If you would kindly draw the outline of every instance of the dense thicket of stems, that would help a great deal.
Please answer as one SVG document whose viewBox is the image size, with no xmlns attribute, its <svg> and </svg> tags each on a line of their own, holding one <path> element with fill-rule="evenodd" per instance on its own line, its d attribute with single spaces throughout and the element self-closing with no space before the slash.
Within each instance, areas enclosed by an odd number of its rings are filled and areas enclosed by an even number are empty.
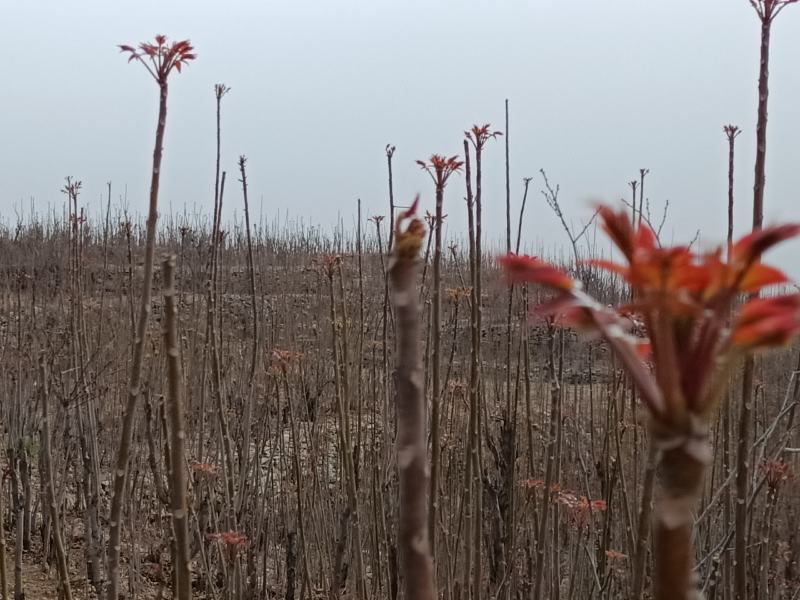
<svg viewBox="0 0 800 600">
<path fill-rule="evenodd" d="M 191 478 L 189 533 L 195 593 L 224 597 L 238 589 L 308 598 L 318 590 L 330 590 L 342 511 L 349 504 L 343 448 L 354 458 L 359 419 L 355 378 L 361 360 L 364 394 L 357 499 L 367 596 L 398 597 L 396 538 L 398 489 L 394 466 L 395 410 L 384 401 L 396 388 L 384 365 L 397 359 L 391 325 L 383 332 L 385 229 L 363 233 L 364 349 L 358 350 L 361 292 L 358 264 L 356 232 L 339 239 L 256 223 L 252 233 L 258 303 L 264 307 L 263 342 L 269 350 L 255 372 L 251 446 L 246 458 L 250 464 L 245 486 L 236 490 L 241 506 L 231 533 L 223 441 L 212 393 L 215 386 L 208 358 L 203 378 L 204 319 L 208 302 L 206 268 L 213 239 L 200 221 L 165 215 L 156 252 L 179 253 L 184 265 L 176 265 L 182 361 L 186 370 L 186 460 Z M 633 588 L 629 525 L 637 526 L 631 498 L 636 471 L 632 413 L 621 399 L 619 364 L 612 363 L 603 344 L 556 332 L 556 372 L 561 389 L 560 412 L 553 409 L 547 346 L 550 333 L 539 321 L 528 321 L 526 306 L 540 303 L 540 290 L 516 285 L 512 326 L 512 395 L 522 403 L 516 430 L 519 457 L 513 483 L 514 511 L 498 513 L 504 471 L 499 460 L 506 423 L 507 289 L 492 262 L 485 264 L 485 380 L 483 441 L 486 451 L 482 489 L 474 488 L 469 392 L 472 363 L 467 245 L 462 249 L 452 245 L 442 260 L 442 364 L 437 578 L 443 597 L 464 597 L 475 581 L 464 549 L 474 546 L 475 492 L 484 494 L 481 593 L 532 596 L 537 570 L 538 523 L 547 510 L 542 598 L 556 593 L 554 572 L 561 573 L 561 597 L 627 596 Z M 34 293 L 0 270 L 0 304 L 23 323 L 19 379 L 15 322 L 0 365 L 5 384 L 20 382 L 20 397 L 39 397 L 37 366 L 27 358 L 25 341 L 30 330 L 34 348 L 46 348 L 51 381 L 54 488 L 65 532 L 83 528 L 82 484 L 83 471 L 76 407 L 85 407 L 70 343 L 72 312 L 69 297 L 55 281 L 69 275 L 71 226 L 59 217 L 18 233 L 0 228 L 0 246 L 14 262 L 46 274 Z M 144 411 L 138 411 L 126 506 L 130 527 L 124 535 L 120 588 L 145 594 L 172 587 L 173 557 L 169 503 L 170 443 L 167 361 L 160 339 L 149 342 Z M 793 454 L 781 452 L 798 428 L 786 430 L 796 396 L 789 375 L 797 366 L 795 349 L 782 352 L 763 362 L 763 384 L 754 408 L 753 487 L 747 502 L 755 531 L 770 531 L 773 544 L 748 556 L 748 572 L 767 564 L 767 587 L 793 586 L 791 538 L 797 479 L 782 479 L 780 458 L 792 469 Z M 246 408 L 244 395 L 252 366 L 251 287 L 247 264 L 247 245 L 243 216 L 218 246 L 217 342 L 229 432 L 238 443 Z M 143 222 L 111 232 L 108 241 L 108 279 L 102 279 L 102 228 L 86 223 L 84 291 L 87 339 L 97 339 L 100 293 L 109 289 L 106 310 L 128 314 L 129 254 L 141 256 L 147 239 Z M 99 405 L 100 480 L 111 481 L 127 390 L 126 374 L 118 365 L 130 356 L 134 333 L 125 319 L 105 319 L 96 369 L 87 369 L 89 391 L 108 399 Z M 735 480 L 724 477 L 721 452 L 714 457 L 696 513 L 696 573 L 711 598 L 716 558 L 732 545 L 734 530 L 722 527 L 724 496 Z M 334 361 L 329 286 L 314 266 L 335 248 L 341 248 L 342 278 L 337 267 L 333 281 L 338 359 Z M 348 593 L 357 594 L 353 519 L 349 515 L 340 572 Z M 516 552 L 505 554 L 506 572 L 497 572 L 497 514 L 508 515 Z M 52 520 L 44 519 L 40 468 L 32 468 L 34 537 L 44 524 L 52 541 Z M 31 432 L 41 425 L 41 410 L 4 403 L 3 424 L 24 420 Z M 74 588 L 84 574 L 83 559 L 90 540 L 66 538 Z M 618 283 L 593 273 L 592 288 L 608 304 L 628 296 Z M 353 394 L 341 419 L 334 378 L 347 369 Z M 548 494 L 543 491 L 553 424 L 561 424 Z M 34 538 L 31 552 L 22 554 L 22 572 L 46 550 Z M 273 357 L 282 348 L 293 352 L 285 377 Z M 7 506 L 5 522 L 12 554 L 17 522 Z M 580 498 L 604 502 L 607 508 L 588 513 Z M 203 418 L 208 432 L 201 453 L 196 434 Z M 49 338 L 34 322 L 47 325 L 67 336 Z M 155 318 L 165 319 L 160 293 L 153 300 Z M 343 447 L 338 435 L 345 421 L 351 433 Z M 28 245 L 35 242 L 41 250 L 28 261 Z M 723 430 L 711 429 L 711 440 L 719 445 Z M 100 496 L 100 509 L 108 510 L 109 495 Z M 210 400 L 207 413 L 199 402 L 204 392 Z M 652 570 L 645 568 L 643 582 L 647 591 Z M 165 576 L 160 583 L 150 571 L 158 567 Z M 343 365 L 345 334 L 350 359 Z"/>
</svg>

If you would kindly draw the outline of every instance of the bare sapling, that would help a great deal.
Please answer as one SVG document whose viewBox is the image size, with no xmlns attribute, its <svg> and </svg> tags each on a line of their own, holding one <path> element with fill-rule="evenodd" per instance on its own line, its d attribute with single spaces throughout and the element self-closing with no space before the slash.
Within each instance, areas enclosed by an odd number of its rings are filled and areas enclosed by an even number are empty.
<svg viewBox="0 0 800 600">
<path fill-rule="evenodd" d="M 475 328 L 478 333 L 473 339 L 475 358 L 477 369 L 475 387 L 470 390 L 471 415 L 470 444 L 473 465 L 472 470 L 474 500 L 472 540 L 474 556 L 474 566 L 472 570 L 472 587 L 475 598 L 481 598 L 482 564 L 483 514 L 482 503 L 483 493 L 482 438 L 483 430 L 481 409 L 478 405 L 482 399 L 482 360 L 483 280 L 482 186 L 482 164 L 483 150 L 488 142 L 502 136 L 502 132 L 491 130 L 491 124 L 475 125 L 469 130 L 464 132 L 466 141 L 472 145 L 475 151 L 475 186 L 474 203 L 467 203 L 474 207 L 474 230 L 471 237 L 472 259 L 472 295 L 471 299 L 475 313 Z"/>
<path fill-rule="evenodd" d="M 395 145 L 387 144 L 385 150 L 387 159 L 388 179 L 389 201 L 389 230 L 388 251 L 391 251 L 394 239 L 395 208 L 394 199 L 393 172 L 392 165 L 392 160 L 396 149 Z"/>
<path fill-rule="evenodd" d="M 730 256 L 733 243 L 734 227 L 734 202 L 735 142 L 741 131 L 738 126 L 730 124 L 723 127 L 728 145 L 728 159 L 727 228 L 727 255 Z M 722 434 L 722 474 L 726 479 L 732 472 L 731 454 L 731 433 L 732 417 L 731 410 L 723 410 L 721 422 Z M 723 596 L 733 598 L 733 584 L 731 564 L 731 554 L 728 550 L 728 542 L 722 555 L 722 572 Z M 732 530 L 732 507 L 731 503 L 732 491 L 728 486 L 723 499 L 723 526 L 726 531 Z M 716 578 L 713 584 L 718 585 L 720 578 Z"/>
<path fill-rule="evenodd" d="M 400 494 L 398 533 L 401 572 L 407 599 L 434 600 L 436 595 L 428 532 L 428 507 L 427 502 L 428 480 L 426 432 L 420 345 L 420 319 L 416 288 L 419 269 L 419 254 L 425 234 L 425 228 L 421 220 L 415 217 L 418 197 L 409 209 L 398 216 L 389 270 L 392 300 L 397 316 L 397 339 L 395 380 L 396 385 L 397 437 L 397 460 Z"/>
<path fill-rule="evenodd" d="M 42 427 L 41 432 L 42 450 L 45 467 L 44 475 L 45 501 L 48 506 L 52 529 L 52 534 L 56 556 L 56 562 L 60 597 L 64 600 L 72 600 L 68 562 L 64 543 L 62 525 L 54 491 L 53 482 L 52 454 L 50 446 L 50 438 L 51 438 L 49 412 L 49 383 L 47 377 L 47 371 L 44 356 L 40 356 L 39 361 L 40 385 L 40 397 L 42 413 Z"/>
<path fill-rule="evenodd" d="M 6 556 L 5 528 L 4 517 L 0 517 L 0 593 L 2 600 L 9 598 L 8 591 Z M 0 473 L 0 515 L 5 515 L 3 498 L 5 493 L 4 484 L 5 477 Z"/>
<path fill-rule="evenodd" d="M 174 596 L 177 600 L 189 600 L 191 596 L 191 582 L 189 545 L 186 458 L 185 444 L 186 436 L 184 409 L 183 374 L 180 356 L 178 329 L 178 313 L 175 284 L 175 255 L 170 255 L 162 264 L 164 307 L 164 342 L 168 373 L 168 401 L 169 432 L 171 456 L 169 463 L 172 471 L 169 478 L 172 523 L 175 540 L 175 582 L 177 590 L 173 590 Z"/>
<path fill-rule="evenodd" d="M 436 554 L 436 523 L 438 507 L 438 487 L 440 454 L 441 450 L 439 429 L 440 421 L 440 402 L 442 387 L 441 374 L 441 290 L 442 236 L 442 226 L 444 218 L 443 205 L 444 190 L 451 175 L 459 171 L 463 163 L 456 156 L 448 157 L 440 155 L 432 155 L 428 162 L 418 160 L 417 164 L 428 173 L 435 186 L 436 205 L 432 224 L 434 229 L 433 284 L 431 325 L 432 333 L 432 381 L 431 404 L 431 440 L 432 448 L 431 471 L 431 487 L 429 497 L 429 536 L 432 555 Z"/>
<path fill-rule="evenodd" d="M 737 126 L 729 124 L 723 128 L 728 144 L 728 191 L 727 214 L 728 218 L 727 227 L 727 234 L 728 254 L 730 252 L 733 241 L 734 227 L 734 205 L 735 141 L 741 133 L 741 129 Z"/>
<path fill-rule="evenodd" d="M 119 585 L 119 560 L 121 545 L 122 511 L 133 435 L 135 410 L 140 392 L 141 379 L 145 345 L 147 341 L 151 309 L 152 283 L 158 213 L 158 197 L 167 109 L 168 87 L 168 78 L 173 69 L 180 72 L 183 66 L 195 59 L 193 47 L 187 39 L 169 44 L 165 35 L 156 35 L 154 43 L 145 42 L 136 47 L 121 45 L 120 50 L 130 55 L 128 60 L 141 63 L 159 86 L 159 107 L 152 166 L 149 207 L 146 230 L 144 269 L 139 317 L 137 324 L 127 401 L 123 415 L 122 433 L 117 453 L 113 484 L 112 500 L 109 518 L 110 529 L 107 553 L 108 575 L 109 579 L 106 594 L 107 600 L 117 600 Z"/>
<path fill-rule="evenodd" d="M 252 239 L 246 170 L 246 157 L 241 155 L 238 162 L 240 171 L 243 196 L 245 220 L 247 249 L 247 266 L 249 274 L 249 288 L 252 307 L 252 346 L 250 368 L 247 383 L 244 417 L 242 426 L 243 438 L 243 450 L 241 459 L 239 493 L 237 505 L 237 512 L 241 512 L 243 507 L 247 477 L 250 465 L 250 447 L 252 423 L 254 387 L 259 350 L 259 324 L 255 274 L 254 256 Z"/>
<path fill-rule="evenodd" d="M 735 553 L 734 594 L 736 600 L 745 600 L 747 596 L 747 572 L 748 518 L 747 499 L 749 492 L 750 466 L 748 460 L 750 450 L 751 422 L 753 418 L 752 407 L 754 399 L 754 382 L 755 360 L 750 355 L 745 361 L 742 376 L 742 388 L 738 428 L 736 484 L 735 537 Z M 756 135 L 756 155 L 754 169 L 753 208 L 752 230 L 757 231 L 763 226 L 763 208 L 766 177 L 767 126 L 768 118 L 770 45 L 772 26 L 778 15 L 790 4 L 795 4 L 799 0 L 749 0 L 757 15 L 761 26 Z"/>
<path fill-rule="evenodd" d="M 638 219 L 637 226 L 641 227 L 644 214 L 645 201 L 644 190 L 644 186 L 645 178 L 649 173 L 649 169 L 642 168 L 638 171 L 640 172 L 639 189 L 639 194 Z"/>
</svg>

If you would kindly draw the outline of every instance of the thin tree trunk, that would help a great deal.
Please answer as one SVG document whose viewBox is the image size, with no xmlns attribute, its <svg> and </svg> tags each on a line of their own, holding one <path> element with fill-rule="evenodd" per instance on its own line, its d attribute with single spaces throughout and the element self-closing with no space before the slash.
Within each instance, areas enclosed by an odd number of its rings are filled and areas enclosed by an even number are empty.
<svg viewBox="0 0 800 600">
<path fill-rule="evenodd" d="M 747 500 L 749 489 L 749 443 L 752 413 L 755 359 L 750 354 L 745 360 L 743 371 L 741 404 L 739 416 L 737 458 L 736 492 L 737 496 L 735 515 L 736 531 L 735 535 L 734 588 L 736 600 L 747 600 L 747 529 L 748 517 Z M 767 1 L 768 12 L 761 15 L 761 38 L 758 95 L 758 108 L 756 132 L 756 154 L 754 180 L 753 219 L 753 230 L 761 229 L 763 222 L 763 198 L 764 200 L 769 84 L 769 58 L 772 17 L 772 0 Z"/>
<path fill-rule="evenodd" d="M 644 184 L 645 176 L 649 173 L 649 169 L 640 169 L 639 199 L 639 214 L 637 227 L 641 229 L 643 217 L 644 203 Z"/>
<path fill-rule="evenodd" d="M 744 362 L 742 381 L 742 389 L 737 438 L 737 454 L 735 524 L 734 588 L 736 600 L 747 600 L 747 538 L 749 475 L 749 461 L 750 447 L 749 443 L 752 414 L 752 404 L 754 381 L 754 360 L 750 355 Z"/>
<path fill-rule="evenodd" d="M 477 344 L 475 349 L 477 356 L 477 383 L 474 428 L 472 434 L 472 440 L 474 503 L 475 510 L 473 512 L 474 522 L 473 537 L 474 553 L 473 586 L 476 600 L 481 599 L 482 562 L 483 510 L 482 478 L 483 474 L 482 447 L 482 415 L 481 406 L 483 398 L 482 357 L 482 264 L 482 143 L 477 143 L 475 161 L 476 166 L 475 183 L 475 258 L 474 300 L 477 317 Z"/>
<path fill-rule="evenodd" d="M 741 131 L 736 126 L 728 125 L 725 130 L 729 145 L 728 162 L 728 214 L 727 243 L 729 250 L 733 242 L 734 224 L 734 184 L 735 162 L 735 141 Z"/>
<path fill-rule="evenodd" d="M 664 451 L 660 463 L 660 474 L 661 490 L 656 513 L 654 539 L 655 568 L 654 579 L 654 600 L 696 600 L 701 597 L 693 570 L 694 552 L 692 543 L 693 511 L 701 494 L 706 463 L 687 453 L 685 445 Z M 699 444 L 708 445 L 707 439 L 687 442 L 695 445 Z"/>
<path fill-rule="evenodd" d="M 5 521 L 4 499 L 5 493 L 3 482 L 4 478 L 0 477 L 0 592 L 2 600 L 9 600 L 8 589 L 8 582 L 6 560 Z"/>
<path fill-rule="evenodd" d="M 19 453 L 21 487 L 23 498 L 23 527 L 22 546 L 24 551 L 30 551 L 31 541 L 32 498 L 31 481 L 31 470 L 29 456 L 29 452 L 26 446 L 21 445 Z"/>
<path fill-rule="evenodd" d="M 424 234 L 424 225 L 415 218 L 404 232 L 397 228 L 391 266 L 389 270 L 392 287 L 392 299 L 397 315 L 397 365 L 395 373 L 397 414 L 397 459 L 400 493 L 400 514 L 397 533 L 406 600 L 433 600 L 437 597 L 433 575 L 433 564 L 428 537 L 427 508 L 426 495 L 428 486 L 424 391 L 419 343 L 420 333 L 419 310 L 415 289 L 418 272 L 418 256 Z"/>
<path fill-rule="evenodd" d="M 511 210 L 510 173 L 509 154 L 510 150 L 509 145 L 509 102 L 507 98 L 505 101 L 505 174 L 506 196 L 506 252 L 511 253 Z"/>
<path fill-rule="evenodd" d="M 642 598 L 645 579 L 644 575 L 648 552 L 648 544 L 652 513 L 652 503 L 655 479 L 657 454 L 654 445 L 651 441 L 645 469 L 641 503 L 638 520 L 635 547 L 633 583 L 633 599 L 638 600 Z"/>
<path fill-rule="evenodd" d="M 286 575 L 285 600 L 294 600 L 295 594 L 296 565 L 297 559 L 296 539 L 297 533 L 292 530 L 288 530 L 286 536 Z"/>
<path fill-rule="evenodd" d="M 63 540 L 61 522 L 54 492 L 53 481 L 52 455 L 50 446 L 49 401 L 49 385 L 44 357 L 42 355 L 39 360 L 39 368 L 41 384 L 42 427 L 41 435 L 42 439 L 42 449 L 45 467 L 44 477 L 45 499 L 47 503 L 52 524 L 53 538 L 55 547 L 60 597 L 64 600 L 72 600 L 68 563 Z M 4 587 L 3 589 L 3 598 L 7 598 Z"/>
<path fill-rule="evenodd" d="M 502 460 L 501 465 L 502 490 L 499 495 L 498 508 L 502 543 L 499 547 L 498 567 L 504 578 L 505 587 L 503 593 L 503 598 L 510 599 L 511 587 L 505 579 L 508 575 L 506 561 L 513 563 L 514 522 L 513 524 L 516 451 L 516 425 L 517 421 L 516 400 L 512 403 L 512 323 L 515 291 L 513 286 L 509 286 L 508 295 L 506 333 L 506 405 L 500 432 Z M 509 100 L 505 99 L 505 175 L 506 197 L 506 252 L 510 254 L 512 241 L 511 224 L 510 159 L 509 134 Z"/>
<path fill-rule="evenodd" d="M 388 241 L 387 252 L 391 252 L 394 243 L 395 221 L 395 209 L 393 189 L 393 177 L 392 160 L 395 150 L 395 146 L 387 145 L 386 150 L 388 173 L 389 207 L 389 237 Z"/>
<path fill-rule="evenodd" d="M 554 472 L 556 468 L 556 451 L 558 439 L 558 435 L 561 395 L 561 386 L 556 368 L 555 355 L 555 330 L 553 324 L 548 324 L 548 373 L 550 381 L 550 395 L 551 399 L 550 418 L 543 495 L 542 512 L 538 526 L 538 530 L 536 542 L 536 571 L 532 599 L 539 600 L 542 596 L 542 587 L 544 576 L 546 556 L 545 554 L 546 546 L 545 542 L 551 507 L 551 487 L 554 482 Z"/>
<path fill-rule="evenodd" d="M 772 22 L 771 17 L 761 19 L 761 37 L 758 94 L 758 110 L 756 132 L 756 155 L 754 181 L 753 223 L 755 228 L 760 227 L 763 222 L 763 202 L 764 198 L 768 115 L 769 81 L 769 66 L 771 27 Z"/>
<path fill-rule="evenodd" d="M 168 371 L 168 397 L 171 455 L 170 494 L 173 528 L 175 539 L 175 581 L 177 589 L 173 591 L 176 600 L 189 600 L 192 594 L 191 583 L 188 520 L 187 485 L 185 442 L 186 437 L 184 411 L 183 373 L 181 368 L 178 329 L 178 311 L 175 297 L 176 293 L 174 273 L 176 257 L 171 254 L 162 264 L 164 307 L 164 341 Z"/>
<path fill-rule="evenodd" d="M 443 201 L 444 186 L 437 182 L 434 231 L 433 284 L 432 309 L 432 384 L 430 417 L 431 421 L 431 472 L 430 483 L 428 525 L 432 556 L 436 556 L 436 526 L 438 507 L 438 488 L 440 453 L 440 435 L 439 430 L 440 410 L 441 372 L 441 276 Z"/>
<path fill-rule="evenodd" d="M 22 575 L 22 566 L 23 546 L 22 542 L 23 536 L 23 511 L 21 495 L 18 488 L 18 483 L 15 487 L 12 483 L 12 487 L 17 488 L 14 494 L 15 530 L 15 556 L 14 575 L 15 583 L 14 600 L 25 600 L 24 586 Z M 16 474 L 12 474 L 12 478 L 16 479 Z"/>
<path fill-rule="evenodd" d="M 256 290 L 254 259 L 251 232 L 246 171 L 245 165 L 246 161 L 245 156 L 240 156 L 239 163 L 243 195 L 247 248 L 247 265 L 249 274 L 250 292 L 252 307 L 252 348 L 250 369 L 248 378 L 243 421 L 242 425 L 243 437 L 243 449 L 240 461 L 240 472 L 239 495 L 237 506 L 237 514 L 243 510 L 249 464 L 251 437 L 254 385 L 259 349 L 259 324 Z"/>
<path fill-rule="evenodd" d="M 470 290 L 470 342 L 469 413 L 465 462 L 466 466 L 464 487 L 465 519 L 464 554 L 463 591 L 466 595 L 466 600 L 471 600 L 473 596 L 471 589 L 471 575 L 473 568 L 473 552 L 474 552 L 472 532 L 474 522 L 472 514 L 474 510 L 475 497 L 478 493 L 473 484 L 473 471 L 474 465 L 472 448 L 478 404 L 479 368 L 478 347 L 479 343 L 478 306 L 475 283 L 476 273 L 476 263 L 474 202 L 471 179 L 471 167 L 468 141 L 464 140 L 466 199 L 468 212 L 469 260 Z"/>
<path fill-rule="evenodd" d="M 110 529 L 107 554 L 109 582 L 106 596 L 108 600 L 117 600 L 119 587 L 119 559 L 121 547 L 122 513 L 133 434 L 136 404 L 140 393 L 141 376 L 151 308 L 152 280 L 154 262 L 156 227 L 158 216 L 158 194 L 161 169 L 163 142 L 166 122 L 168 87 L 164 81 L 160 86 L 159 112 L 154 151 L 150 193 L 149 211 L 146 228 L 146 241 L 144 263 L 144 277 L 127 400 L 123 415 L 121 438 L 115 463 L 111 508 L 109 517 Z"/>
<path fill-rule="evenodd" d="M 728 125 L 725 129 L 729 145 L 728 168 L 728 216 L 727 239 L 727 256 L 729 261 L 733 243 L 734 225 L 734 184 L 735 162 L 735 140 L 741 131 L 737 127 Z M 723 478 L 727 478 L 731 472 L 731 452 L 732 406 L 733 394 L 727 392 L 728 404 L 722 408 L 722 443 L 723 447 L 722 460 Z M 731 558 L 727 542 L 722 554 L 723 598 L 734 598 Z M 731 487 L 727 486 L 723 502 L 723 526 L 725 531 L 729 531 L 732 525 Z"/>
</svg>

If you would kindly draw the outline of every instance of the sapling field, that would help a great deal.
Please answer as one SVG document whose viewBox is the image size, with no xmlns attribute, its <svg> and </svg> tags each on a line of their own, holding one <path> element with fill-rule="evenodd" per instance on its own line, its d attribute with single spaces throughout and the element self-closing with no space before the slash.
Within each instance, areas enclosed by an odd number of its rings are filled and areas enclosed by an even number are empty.
<svg viewBox="0 0 800 600">
<path fill-rule="evenodd" d="M 101 211 L 89 210 L 81 178 L 65 177 L 61 205 L 3 217 L 0 229 L 0 414 L 3 444 L 0 490 L 0 599 L 274 599 L 500 600 L 800 598 L 800 301 L 797 284 L 771 260 L 771 251 L 800 235 L 800 212 L 780 223 L 764 223 L 772 24 L 796 18 L 794 0 L 748 0 L 760 25 L 757 109 L 750 124 L 757 138 L 752 197 L 734 194 L 740 125 L 716 123 L 726 167 L 719 211 L 729 234 L 715 246 L 699 243 L 692 226 L 682 227 L 683 239 L 663 233 L 671 208 L 651 202 L 645 191 L 658 168 L 637 170 L 623 199 L 605 198 L 582 221 L 565 206 L 558 183 L 543 170 L 515 180 L 509 174 L 514 132 L 511 110 L 525 111 L 506 99 L 503 123 L 466 123 L 452 134 L 457 153 L 409 158 L 391 143 L 376 150 L 386 168 L 384 209 L 369 215 L 358 199 L 341 206 L 355 226 L 321 227 L 272 215 L 268 197 L 255 212 L 251 190 L 265 174 L 224 148 L 226 108 L 233 87 L 209 82 L 216 147 L 208 202 L 193 212 L 171 210 L 160 197 L 161 181 L 170 177 L 164 139 L 175 108 L 172 94 L 205 56 L 191 41 L 164 37 L 117 47 L 132 84 L 151 86 L 155 121 L 140 133 L 152 145 L 147 210 L 141 217 L 116 200 L 121 191 L 108 182 Z M 525 226 L 527 215 L 552 214 L 563 229 L 561 250 L 533 254 L 539 240 Z M 415 161 L 428 186 L 413 198 L 396 192 L 397 160 Z M 485 185 L 486 164 L 505 166 L 505 190 Z M 505 215 L 502 234 L 486 232 L 487 210 Z M 734 232 L 734 211 L 753 215 L 747 230 Z M 464 214 L 466 230 L 445 227 Z"/>
</svg>

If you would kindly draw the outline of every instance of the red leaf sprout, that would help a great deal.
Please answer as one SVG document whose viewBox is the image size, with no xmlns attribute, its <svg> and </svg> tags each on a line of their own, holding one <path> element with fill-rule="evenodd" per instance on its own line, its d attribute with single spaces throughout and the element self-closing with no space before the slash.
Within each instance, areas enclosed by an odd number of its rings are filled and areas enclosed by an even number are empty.
<svg viewBox="0 0 800 600">
<path fill-rule="evenodd" d="M 173 68 L 180 73 L 183 66 L 196 58 L 193 47 L 188 39 L 169 43 L 165 35 L 156 35 L 153 42 L 144 42 L 135 47 L 128 45 L 119 45 L 120 51 L 129 55 L 129 62 L 136 60 L 142 63 L 153 78 L 162 86 L 166 84 L 169 75 Z"/>
<path fill-rule="evenodd" d="M 796 293 L 761 299 L 750 297 L 729 327 L 733 304 L 744 294 L 754 294 L 766 287 L 788 283 L 788 277 L 778 269 L 760 262 L 763 253 L 780 243 L 800 234 L 800 224 L 781 225 L 753 232 L 734 243 L 726 260 L 720 250 L 708 253 L 694 253 L 689 246 L 661 247 L 653 231 L 646 224 L 635 229 L 626 210 L 617 211 L 602 205 L 598 211 L 603 228 L 625 259 L 620 263 L 594 259 L 588 263 L 620 277 L 631 286 L 634 300 L 630 305 L 616 309 L 602 305 L 583 291 L 581 285 L 562 270 L 538 258 L 511 254 L 500 259 L 510 282 L 540 284 L 556 292 L 553 299 L 534 309 L 535 313 L 555 315 L 558 324 L 596 332 L 605 338 L 631 375 L 652 415 L 664 425 L 687 425 L 691 415 L 706 416 L 719 399 L 736 358 L 747 352 L 789 344 L 800 332 L 800 294 Z M 633 318 L 640 321 L 648 339 L 630 333 Z M 642 362 L 649 356 L 650 364 Z"/>
</svg>

